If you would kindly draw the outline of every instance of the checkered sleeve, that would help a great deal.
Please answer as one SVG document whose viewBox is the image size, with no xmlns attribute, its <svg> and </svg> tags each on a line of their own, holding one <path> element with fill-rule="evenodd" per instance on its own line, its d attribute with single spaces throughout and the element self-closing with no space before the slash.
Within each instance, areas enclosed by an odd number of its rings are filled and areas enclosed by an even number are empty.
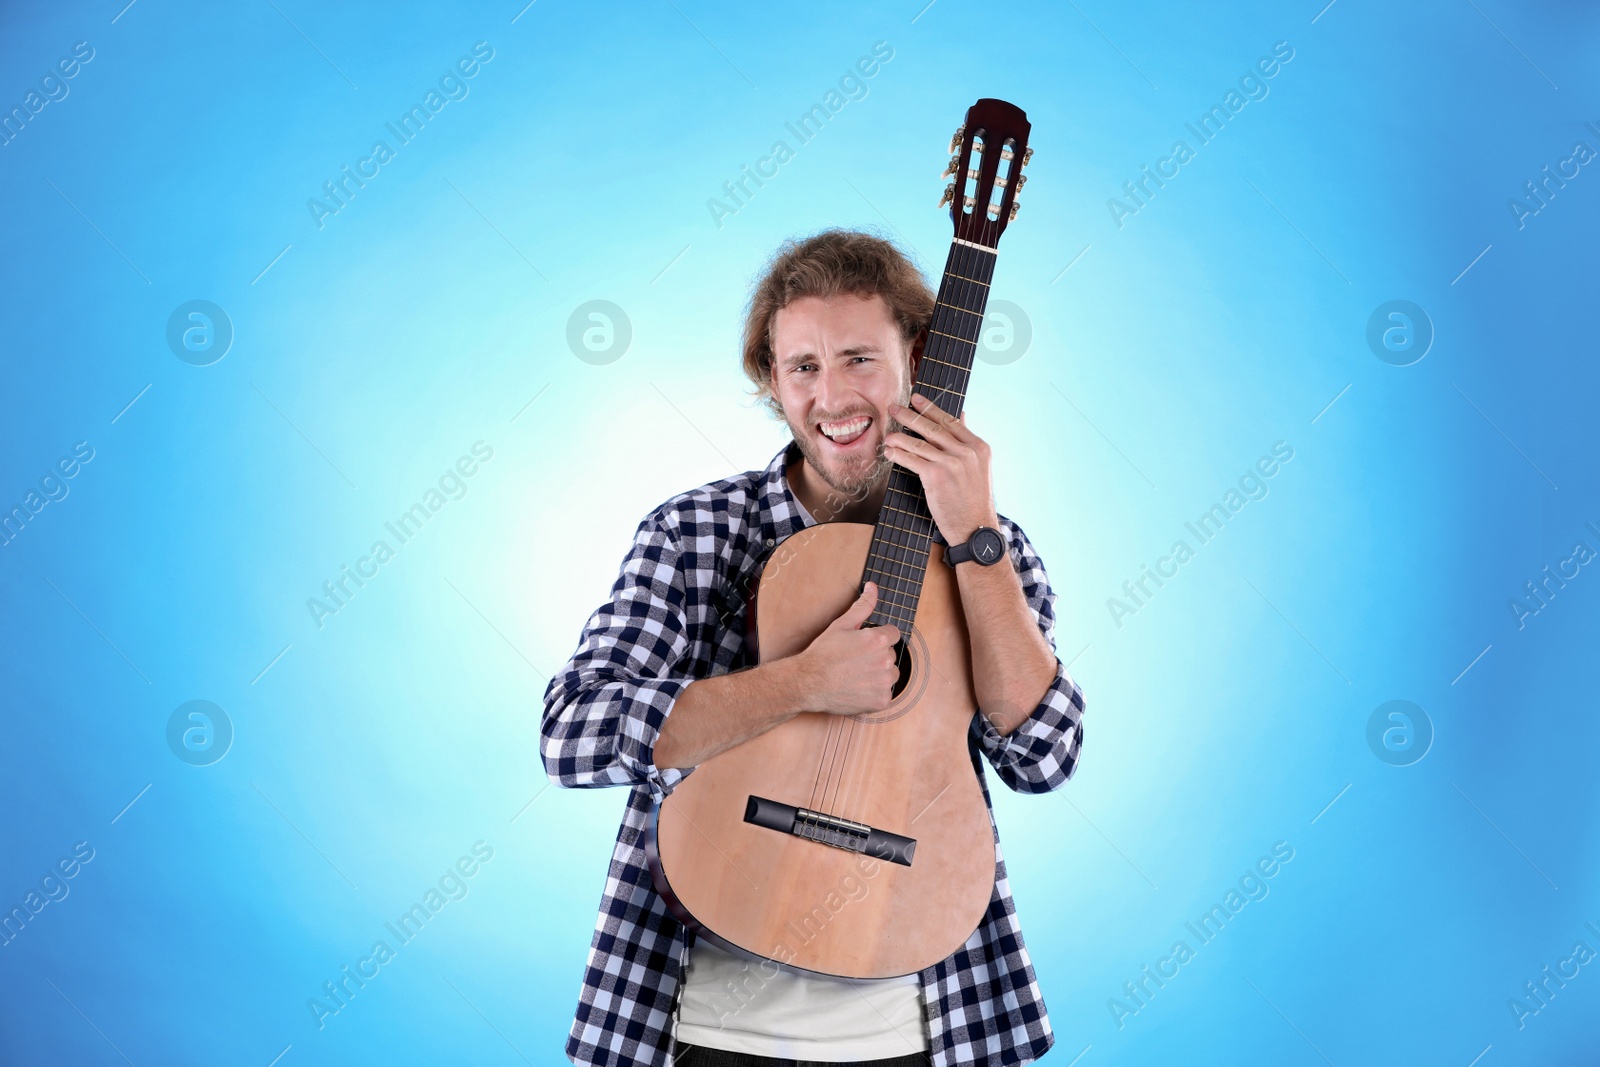
<svg viewBox="0 0 1600 1067">
<path fill-rule="evenodd" d="M 691 645 L 686 609 L 687 598 L 678 542 L 659 509 L 641 522 L 611 590 L 611 598 L 587 620 L 574 656 L 552 678 L 545 692 L 540 751 L 549 779 L 564 787 L 646 786 L 655 799 L 667 795 L 683 776 L 682 770 L 656 768 L 652 754 L 659 733 L 680 692 L 694 679 L 677 669 L 683 664 Z"/>
<path fill-rule="evenodd" d="M 982 713 L 974 716 L 972 730 L 975 740 L 1001 779 L 1013 792 L 1044 793 L 1062 786 L 1076 770 L 1082 742 L 1084 695 L 1057 655 L 1056 676 L 1033 713 L 1008 735 L 1001 735 Z M 1024 595 L 1048 644 L 1054 649 L 1055 594 L 1051 588 L 1043 565 L 1021 527 L 1001 517 L 1009 537 L 1011 561 L 1018 571 Z"/>
</svg>

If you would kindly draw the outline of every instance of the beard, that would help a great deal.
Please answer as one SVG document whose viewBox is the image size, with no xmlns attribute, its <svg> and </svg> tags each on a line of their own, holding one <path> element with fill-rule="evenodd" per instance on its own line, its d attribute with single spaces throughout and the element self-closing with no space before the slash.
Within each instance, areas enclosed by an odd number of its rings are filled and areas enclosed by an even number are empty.
<svg viewBox="0 0 1600 1067">
<path fill-rule="evenodd" d="M 862 499 L 887 478 L 893 464 L 884 451 L 883 440 L 887 435 L 905 428 L 898 420 L 873 411 L 845 413 L 843 419 L 866 413 L 873 419 L 866 433 L 878 435 L 871 455 L 840 461 L 830 462 L 824 451 L 825 445 L 816 438 L 822 433 L 814 424 L 819 421 L 843 421 L 835 418 L 819 419 L 801 428 L 786 418 L 792 435 L 804 458 L 832 490 L 854 500 Z M 908 406 L 913 385 L 908 382 L 896 402 Z"/>
</svg>

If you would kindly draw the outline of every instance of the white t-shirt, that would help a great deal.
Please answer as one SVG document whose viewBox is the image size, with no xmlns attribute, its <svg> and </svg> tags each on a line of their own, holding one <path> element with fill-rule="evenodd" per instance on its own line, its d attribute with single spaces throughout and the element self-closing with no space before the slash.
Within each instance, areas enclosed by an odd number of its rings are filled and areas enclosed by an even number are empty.
<svg viewBox="0 0 1600 1067">
<path fill-rule="evenodd" d="M 918 974 L 888 979 L 858 980 L 805 974 L 771 961 L 752 962 L 735 956 L 702 937 L 695 942 L 682 983 L 674 1037 L 681 1043 L 767 1057 L 830 1062 L 881 1059 L 924 1051 L 929 1047 L 922 984 Z"/>
</svg>

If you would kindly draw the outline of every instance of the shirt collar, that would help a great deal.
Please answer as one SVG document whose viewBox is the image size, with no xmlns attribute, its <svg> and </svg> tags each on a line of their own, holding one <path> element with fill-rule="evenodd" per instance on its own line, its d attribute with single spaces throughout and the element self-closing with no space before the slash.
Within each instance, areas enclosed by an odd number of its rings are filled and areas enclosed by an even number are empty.
<svg viewBox="0 0 1600 1067">
<path fill-rule="evenodd" d="M 791 439 L 774 456 L 767 466 L 761 481 L 760 494 L 760 505 L 766 537 L 781 541 L 799 530 L 817 523 L 790 488 L 786 474 L 789 464 L 804 462 L 796 443 Z"/>
</svg>

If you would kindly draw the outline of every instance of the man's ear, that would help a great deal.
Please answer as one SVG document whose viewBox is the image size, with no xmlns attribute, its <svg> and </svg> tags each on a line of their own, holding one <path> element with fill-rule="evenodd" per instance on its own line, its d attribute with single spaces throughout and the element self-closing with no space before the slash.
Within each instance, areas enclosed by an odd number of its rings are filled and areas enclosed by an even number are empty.
<svg viewBox="0 0 1600 1067">
<path fill-rule="evenodd" d="M 910 379 L 913 385 L 917 378 L 917 373 L 928 336 L 927 329 L 922 329 L 913 340 L 909 359 Z"/>
</svg>

